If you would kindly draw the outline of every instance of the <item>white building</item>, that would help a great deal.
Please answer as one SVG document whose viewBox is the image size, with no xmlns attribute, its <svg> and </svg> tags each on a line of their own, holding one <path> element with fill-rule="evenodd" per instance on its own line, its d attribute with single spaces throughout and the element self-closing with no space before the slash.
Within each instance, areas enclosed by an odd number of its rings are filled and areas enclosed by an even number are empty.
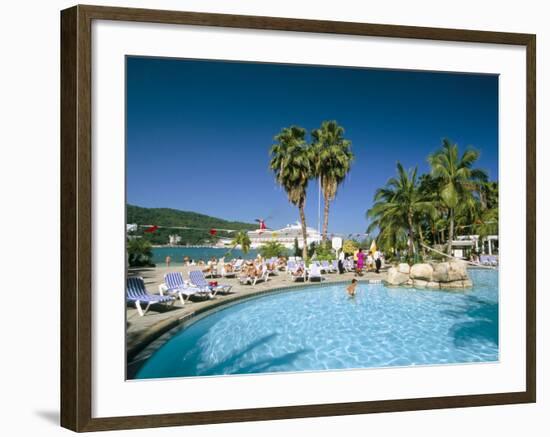
<svg viewBox="0 0 550 437">
<path fill-rule="evenodd" d="M 251 241 L 251 248 L 257 248 L 266 243 L 276 241 L 289 249 L 293 248 L 295 239 L 298 239 L 298 243 L 299 247 L 303 247 L 303 243 L 302 228 L 300 222 L 296 222 L 296 223 L 277 230 L 267 229 L 262 230 L 258 229 L 253 231 L 248 231 L 248 235 Z M 307 238 L 307 245 L 309 245 L 313 242 L 318 243 L 322 240 L 322 236 L 316 229 L 309 227 L 306 228 Z"/>
<path fill-rule="evenodd" d="M 177 235 L 169 235 L 169 245 L 173 245 L 171 246 L 178 245 L 181 241 L 181 236 Z"/>
<path fill-rule="evenodd" d="M 474 250 L 479 253 L 488 255 L 492 255 L 498 252 L 498 235 L 491 235 L 481 238 L 477 235 L 465 235 L 459 236 L 452 243 L 452 248 L 453 256 L 461 258 L 466 255 L 466 250 Z"/>
</svg>

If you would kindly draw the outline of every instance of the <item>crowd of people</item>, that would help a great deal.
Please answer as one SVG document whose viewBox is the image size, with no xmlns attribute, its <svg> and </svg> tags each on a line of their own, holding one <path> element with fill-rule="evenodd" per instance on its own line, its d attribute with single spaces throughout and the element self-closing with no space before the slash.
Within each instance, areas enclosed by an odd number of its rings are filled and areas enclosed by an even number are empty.
<svg viewBox="0 0 550 437">
<path fill-rule="evenodd" d="M 263 270 L 264 266 L 271 272 L 280 271 L 285 271 L 287 266 L 288 257 L 282 256 L 264 259 L 259 253 L 255 259 L 244 260 L 240 257 L 226 262 L 224 258 L 217 259 L 216 257 L 212 257 L 206 262 L 202 260 L 194 260 L 187 256 L 183 256 L 183 264 L 187 266 L 200 266 L 202 271 L 206 275 L 213 276 L 220 273 L 222 267 L 225 275 L 238 271 L 249 276 L 259 276 Z M 374 271 L 375 273 L 379 273 L 383 263 L 384 255 L 378 249 L 366 252 L 360 247 L 353 255 L 347 254 L 341 249 L 338 254 L 338 270 L 341 275 L 349 270 L 349 264 L 353 261 L 353 268 L 356 276 L 363 276 L 364 272 Z M 299 276 L 304 274 L 304 266 L 299 265 L 291 274 Z M 166 255 L 165 264 L 169 267 L 172 262 L 172 258 Z"/>
<path fill-rule="evenodd" d="M 288 263 L 288 258 L 284 256 L 274 257 L 266 259 L 259 254 L 255 258 L 244 260 L 240 257 L 226 262 L 224 258 L 211 257 L 207 262 L 200 260 L 196 261 L 187 256 L 183 257 L 183 264 L 187 266 L 200 266 L 205 276 L 218 276 L 237 275 L 249 279 L 262 277 L 266 272 L 271 273 L 290 270 Z M 354 271 L 356 277 L 363 276 L 364 272 L 372 271 L 379 273 L 384 261 L 384 254 L 375 248 L 365 252 L 361 247 L 353 254 L 347 254 L 342 250 L 338 251 L 337 263 L 338 273 L 343 274 L 350 271 Z M 289 272 L 294 278 L 305 277 L 306 269 L 304 263 L 295 263 Z M 355 297 L 358 280 L 354 278 L 346 290 L 350 297 Z M 165 261 L 168 267 L 173 260 L 168 255 Z"/>
</svg>

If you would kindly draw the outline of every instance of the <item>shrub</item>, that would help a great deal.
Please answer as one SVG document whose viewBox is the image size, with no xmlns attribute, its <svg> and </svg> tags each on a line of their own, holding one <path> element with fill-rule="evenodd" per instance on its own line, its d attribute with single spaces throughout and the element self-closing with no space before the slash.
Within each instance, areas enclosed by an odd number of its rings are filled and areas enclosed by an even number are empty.
<svg viewBox="0 0 550 437">
<path fill-rule="evenodd" d="M 299 246 L 298 238 L 295 238 L 294 241 L 294 256 L 297 257 L 301 257 L 302 255 L 302 251 Z"/>
<path fill-rule="evenodd" d="M 320 244 L 315 253 L 316 255 L 316 259 L 322 261 L 320 260 L 325 260 L 329 261 L 335 259 L 336 256 L 334 251 L 331 246 L 331 242 L 326 242 Z"/>
<path fill-rule="evenodd" d="M 283 256 L 287 256 L 288 254 L 287 249 L 281 244 L 275 241 L 273 241 L 265 244 L 261 247 L 259 252 L 263 258 L 269 258 Z"/>
<path fill-rule="evenodd" d="M 354 254 L 359 248 L 359 244 L 354 240 L 345 240 L 343 244 L 343 246 L 342 250 L 343 250 L 345 254 L 350 255 Z"/>
<path fill-rule="evenodd" d="M 128 241 L 127 246 L 128 262 L 129 266 L 134 267 L 152 267 L 156 265 L 152 261 L 153 257 L 152 246 L 150 242 L 142 238 L 133 238 Z"/>
</svg>

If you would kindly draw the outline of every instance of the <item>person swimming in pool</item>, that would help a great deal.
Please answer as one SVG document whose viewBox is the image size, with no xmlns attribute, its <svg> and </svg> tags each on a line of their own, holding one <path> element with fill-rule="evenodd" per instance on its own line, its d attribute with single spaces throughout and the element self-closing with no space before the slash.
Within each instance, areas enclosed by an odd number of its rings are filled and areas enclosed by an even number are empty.
<svg viewBox="0 0 550 437">
<path fill-rule="evenodd" d="M 350 297 L 354 297 L 356 293 L 357 281 L 356 279 L 352 279 L 352 281 L 350 285 L 346 289 Z"/>
</svg>

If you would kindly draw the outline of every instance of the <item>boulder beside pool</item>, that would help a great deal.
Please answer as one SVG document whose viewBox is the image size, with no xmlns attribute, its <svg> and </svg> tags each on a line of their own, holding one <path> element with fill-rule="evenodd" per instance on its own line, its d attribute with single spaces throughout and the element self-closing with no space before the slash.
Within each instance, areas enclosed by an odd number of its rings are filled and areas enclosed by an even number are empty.
<svg viewBox="0 0 550 437">
<path fill-rule="evenodd" d="M 431 264 L 427 263 L 420 263 L 412 265 L 408 270 L 404 264 L 400 264 L 396 267 L 391 267 L 388 271 L 386 282 L 387 285 L 396 286 L 413 286 L 417 288 L 439 289 L 452 290 L 471 288 L 473 284 L 468 274 L 466 263 L 460 260 L 449 260 L 451 261 Z"/>
<path fill-rule="evenodd" d="M 411 267 L 410 271 L 410 275 L 411 279 L 416 280 L 420 280 L 430 282 L 432 281 L 433 274 L 434 270 L 431 264 L 425 263 L 418 263 L 420 264 L 415 264 Z"/>
<path fill-rule="evenodd" d="M 388 271 L 387 278 L 386 282 L 390 285 L 401 285 L 406 284 L 409 280 L 410 278 L 408 273 L 402 273 L 399 269 L 395 267 L 391 267 Z"/>
</svg>

